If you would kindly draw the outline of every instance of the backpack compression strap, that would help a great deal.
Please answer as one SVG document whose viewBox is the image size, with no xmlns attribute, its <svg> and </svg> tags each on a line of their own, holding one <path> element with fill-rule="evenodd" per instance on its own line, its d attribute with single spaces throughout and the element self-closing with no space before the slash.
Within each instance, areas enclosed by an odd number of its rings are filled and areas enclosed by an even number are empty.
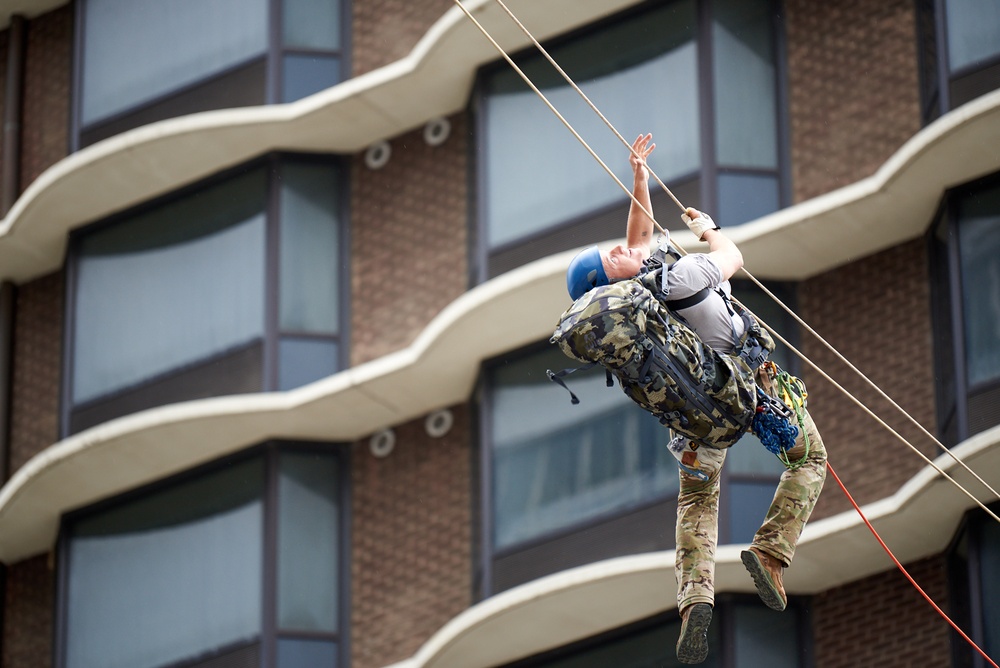
<svg viewBox="0 0 1000 668">
<path fill-rule="evenodd" d="M 577 371 L 586 370 L 598 365 L 595 361 L 580 367 L 563 369 L 557 373 L 547 368 L 546 374 L 549 379 L 562 387 L 570 394 L 571 400 L 571 404 L 580 404 L 579 399 L 566 384 L 563 378 Z M 605 369 L 607 387 L 613 387 L 613 380 L 610 370 Z"/>
</svg>

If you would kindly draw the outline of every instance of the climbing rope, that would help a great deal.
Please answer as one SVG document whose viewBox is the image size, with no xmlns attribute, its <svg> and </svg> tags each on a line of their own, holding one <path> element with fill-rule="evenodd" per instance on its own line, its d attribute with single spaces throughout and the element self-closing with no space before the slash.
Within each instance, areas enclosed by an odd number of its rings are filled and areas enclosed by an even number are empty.
<svg viewBox="0 0 1000 668">
<path fill-rule="evenodd" d="M 875 529 L 828 461 L 827 468 L 865 524 L 896 566 L 914 587 L 941 617 L 970 645 L 994 668 L 999 668 L 995 662 L 948 616 L 918 584 L 896 557 Z"/>
<path fill-rule="evenodd" d="M 511 11 L 502 0 L 495 0 L 497 3 L 554 68 L 615 135 L 621 143 L 627 147 L 636 157 L 640 157 L 628 142 L 575 82 Z M 648 170 L 658 184 L 680 209 L 682 213 L 686 212 L 686 208 L 679 200 L 651 169 Z M 665 234 L 663 229 L 659 227 L 661 234 Z"/>
<path fill-rule="evenodd" d="M 747 270 L 744 266 L 741 270 L 749 279 L 791 316 L 801 326 L 866 382 L 875 391 L 913 424 L 942 451 L 963 468 L 999 500 L 1000 495 L 997 491 L 896 402 L 873 381 L 856 367 L 831 344 Z M 502 0 L 494 0 L 553 67 L 604 123 L 627 149 L 638 157 L 631 145 L 532 34 L 513 13 Z M 683 212 L 687 210 L 647 164 L 650 173 L 658 184 Z M 662 234 L 667 234 L 654 218 L 653 222 Z M 909 442 L 905 441 L 907 445 L 919 453 Z M 682 253 L 687 254 L 684 249 L 677 246 Z M 844 387 L 836 386 L 846 393 Z M 643 212 L 650 215 L 643 207 Z"/>
<path fill-rule="evenodd" d="M 459 0 L 453 0 L 522 79 L 558 118 L 618 185 L 653 223 L 662 235 L 668 234 L 649 211 L 620 180 L 505 51 Z M 919 422 L 903 409 L 862 372 L 853 365 L 828 342 L 797 315 L 744 267 L 743 271 L 749 278 L 811 334 L 861 377 L 894 407 L 910 420 L 942 450 L 969 473 L 996 497 L 1000 500 L 1000 494 L 922 426 Z M 1000 524 L 1000 518 L 983 503 L 934 463 L 905 438 L 880 418 L 866 405 L 855 398 L 841 385 L 820 369 L 800 351 L 789 344 L 769 326 L 758 318 L 760 324 L 774 334 L 798 356 L 815 369 L 837 389 L 847 396 L 950 482 Z M 610 122 L 501 0 L 495 0 L 535 46 L 623 144 L 632 153 L 637 155 L 631 146 Z M 649 169 L 651 175 L 683 212 L 687 210 L 653 171 Z M 680 245 L 675 245 L 681 253 L 688 254 Z"/>
<path fill-rule="evenodd" d="M 758 386 L 758 406 L 752 422 L 752 430 L 767 450 L 776 455 L 787 469 L 794 471 L 806 463 L 811 449 L 811 442 L 804 423 L 807 394 L 804 383 L 799 379 L 782 370 L 772 361 L 768 361 L 762 367 L 760 374 L 764 377 L 770 379 L 769 383 L 773 385 L 776 397 L 772 398 Z M 794 446 L 800 429 L 803 436 L 803 456 L 794 462 L 790 460 L 788 453 Z M 798 426 L 792 425 L 790 419 L 794 415 Z M 780 402 L 779 407 L 783 404 L 783 408 L 775 409 L 775 402 Z"/>
<path fill-rule="evenodd" d="M 639 208 L 663 235 L 668 234 L 651 213 L 617 177 L 581 136 L 516 64 L 506 52 L 459 0 L 453 0 L 523 80 L 527 84 Z M 769 290 L 744 268 L 744 273 L 773 300 L 777 303 L 811 334 L 868 383 L 880 395 L 918 427 L 955 461 L 999 499 L 999 494 L 875 384 Z M 758 318 L 760 324 L 850 399 L 923 459 L 928 464 L 998 522 L 1000 518 L 888 424 L 768 325 Z M 913 579 L 877 533 L 828 461 L 826 466 L 857 512 L 896 565 L 918 591 L 945 620 L 994 668 L 999 668 L 934 602 Z M 495 0 L 548 60 L 633 154 L 637 155 L 631 146 L 513 14 L 501 0 Z M 687 210 L 651 169 L 650 174 L 683 212 Z M 800 405 L 795 411 L 801 426 L 802 410 Z M 677 246 L 681 253 L 687 254 L 685 250 Z M 786 390 L 795 390 L 789 385 Z"/>
<path fill-rule="evenodd" d="M 772 328 L 762 321 L 759 322 L 778 340 L 790 350 L 813 368 L 819 374 L 899 440 L 914 452 L 928 465 L 965 495 L 1000 524 L 1000 518 L 981 501 L 973 495 L 969 491 L 934 462 L 915 447 L 903 436 L 880 417 L 865 404 L 855 397 L 832 378 L 821 368 Z"/>
<path fill-rule="evenodd" d="M 661 234 L 667 234 L 655 219 L 651 211 L 646 208 L 621 181 L 608 166 L 538 88 L 513 60 L 503 48 L 459 0 L 452 0 L 458 6 L 496 49 L 520 77 L 556 116 L 623 191 L 627 194 L 645 215 L 650 219 Z"/>
</svg>

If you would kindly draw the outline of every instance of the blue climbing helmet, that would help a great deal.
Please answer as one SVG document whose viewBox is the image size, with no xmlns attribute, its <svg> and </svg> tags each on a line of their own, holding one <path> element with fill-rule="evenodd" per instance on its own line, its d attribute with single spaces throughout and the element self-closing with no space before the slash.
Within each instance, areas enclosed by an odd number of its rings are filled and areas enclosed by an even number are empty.
<svg viewBox="0 0 1000 668">
<path fill-rule="evenodd" d="M 568 292 L 574 301 L 590 290 L 596 287 L 609 284 L 609 280 L 604 269 L 598 246 L 593 246 L 579 252 L 571 261 L 567 270 L 566 276 Z"/>
</svg>

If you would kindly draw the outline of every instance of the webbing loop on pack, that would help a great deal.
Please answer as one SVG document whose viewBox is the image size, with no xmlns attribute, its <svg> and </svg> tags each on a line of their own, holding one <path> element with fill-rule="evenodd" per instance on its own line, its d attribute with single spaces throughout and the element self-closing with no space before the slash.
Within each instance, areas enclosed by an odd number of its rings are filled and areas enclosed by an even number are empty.
<svg viewBox="0 0 1000 668">
<path fill-rule="evenodd" d="M 569 388 L 563 378 L 577 371 L 586 370 L 595 367 L 599 363 L 593 362 L 579 367 L 569 368 L 557 372 L 547 369 L 546 374 L 549 380 L 561 386 L 570 394 L 571 400 L 571 404 L 580 404 L 579 398 Z M 605 368 L 607 388 L 613 387 L 613 378 L 611 372 Z"/>
</svg>

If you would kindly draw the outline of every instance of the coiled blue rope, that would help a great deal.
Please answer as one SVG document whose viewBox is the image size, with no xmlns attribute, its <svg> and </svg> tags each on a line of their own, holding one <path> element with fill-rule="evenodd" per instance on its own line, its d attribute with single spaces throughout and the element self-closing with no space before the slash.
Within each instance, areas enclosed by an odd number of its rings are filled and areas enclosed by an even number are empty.
<svg viewBox="0 0 1000 668">
<path fill-rule="evenodd" d="M 783 453 L 793 448 L 798 434 L 798 428 L 789 421 L 769 411 L 755 412 L 752 422 L 752 429 L 766 449 L 773 454 L 780 457 Z"/>
</svg>

